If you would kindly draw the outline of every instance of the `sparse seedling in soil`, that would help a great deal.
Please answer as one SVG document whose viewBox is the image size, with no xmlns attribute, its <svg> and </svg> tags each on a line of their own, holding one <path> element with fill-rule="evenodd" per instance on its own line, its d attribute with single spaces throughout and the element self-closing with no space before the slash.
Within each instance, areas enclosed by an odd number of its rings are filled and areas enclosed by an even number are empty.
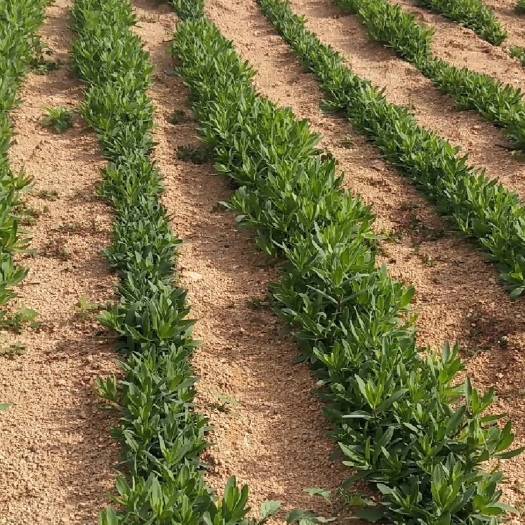
<svg viewBox="0 0 525 525">
<path fill-rule="evenodd" d="M 67 108 L 59 106 L 60 107 L 49 107 L 45 108 L 46 112 L 42 120 L 43 126 L 52 128 L 56 133 L 63 133 L 72 126 L 73 122 L 73 111 Z"/>
<path fill-rule="evenodd" d="M 191 121 L 192 119 L 191 117 L 187 115 L 186 111 L 178 109 L 178 110 L 173 111 L 168 120 L 170 124 L 176 125 Z"/>
<path fill-rule="evenodd" d="M 91 301 L 82 295 L 77 304 L 79 310 L 77 313 L 77 317 L 86 318 L 91 316 L 95 313 L 101 310 L 103 306 L 96 302 Z"/>
<path fill-rule="evenodd" d="M 36 193 L 37 197 L 45 200 L 54 201 L 58 199 L 58 192 L 55 190 L 41 190 Z"/>
<path fill-rule="evenodd" d="M 11 359 L 17 356 L 23 355 L 26 350 L 26 345 L 18 341 L 6 347 L 0 349 L 0 357 L 5 357 Z"/>
<path fill-rule="evenodd" d="M 196 146 L 198 147 L 188 145 L 184 146 L 180 146 L 177 151 L 177 158 L 185 162 L 191 162 L 198 165 L 204 164 L 208 160 L 209 156 L 209 151 L 207 147 L 203 146 Z"/>
</svg>

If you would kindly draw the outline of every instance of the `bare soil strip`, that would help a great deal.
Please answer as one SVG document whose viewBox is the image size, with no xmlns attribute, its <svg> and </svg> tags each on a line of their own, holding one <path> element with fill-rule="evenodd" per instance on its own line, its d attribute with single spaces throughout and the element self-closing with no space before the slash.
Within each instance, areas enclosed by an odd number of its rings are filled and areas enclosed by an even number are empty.
<svg viewBox="0 0 525 525">
<path fill-rule="evenodd" d="M 496 412 L 508 412 L 515 424 L 518 445 L 525 443 L 525 419 L 522 396 L 525 386 L 523 347 L 525 343 L 525 306 L 523 301 L 512 303 L 497 281 L 496 271 L 469 244 L 450 235 L 439 238 L 439 230 L 444 226 L 432 212 L 431 208 L 403 178 L 396 174 L 379 159 L 372 148 L 353 132 L 347 122 L 321 113 L 318 105 L 322 97 L 312 76 L 304 73 L 286 46 L 269 25 L 253 1 L 209 0 L 207 12 L 225 35 L 234 41 L 236 48 L 258 71 L 256 83 L 259 90 L 275 102 L 292 107 L 297 116 L 309 119 L 314 129 L 324 135 L 323 145 L 335 154 L 342 172 L 346 173 L 345 183 L 365 198 L 378 216 L 378 224 L 405 233 L 398 243 L 385 243 L 385 261 L 391 274 L 416 286 L 417 293 L 415 309 L 419 315 L 420 339 L 422 344 L 441 345 L 445 340 L 462 341 L 468 372 L 479 388 L 495 385 L 500 400 L 493 406 Z M 296 11 L 312 16 L 311 28 L 316 30 L 323 40 L 332 43 L 344 38 L 331 16 L 329 0 L 321 2 L 292 2 Z M 504 488 L 506 501 L 520 506 L 525 500 L 521 483 L 525 460 L 523 455 L 502 464 L 509 481 Z M 378 75 L 383 69 L 383 76 L 389 72 L 390 62 L 380 62 L 368 57 Z M 357 38 L 354 32 L 344 28 L 349 40 Z"/>
<path fill-rule="evenodd" d="M 77 305 L 82 297 L 92 302 L 104 302 L 110 299 L 115 285 L 100 250 L 108 243 L 111 219 L 108 208 L 94 198 L 102 164 L 94 137 L 78 119 L 72 128 L 61 136 L 43 128 L 40 122 L 44 106 L 63 106 L 73 109 L 81 99 L 81 88 L 68 72 L 68 51 L 73 40 L 68 28 L 70 0 L 56 0 L 48 10 L 48 17 L 41 32 L 44 42 L 54 51 L 50 59 L 62 62 L 60 68 L 45 75 L 29 74 L 21 95 L 24 102 L 14 115 L 17 137 L 11 152 L 13 169 L 22 168 L 35 179 L 34 187 L 27 197 L 27 207 L 41 214 L 29 229 L 36 255 L 21 262 L 31 271 L 18 291 L 20 304 L 38 311 L 42 326 L 36 329 L 24 328 L 22 334 L 0 333 L 1 346 L 5 347 L 21 342 L 26 348 L 26 353 L 13 359 L 0 358 L 0 398 L 14 405 L 0 416 L 0 482 L 2 489 L 0 500 L 0 523 L 15 525 L 47 525 L 54 524 L 83 525 L 96 522 L 98 511 L 107 505 L 107 491 L 112 488 L 114 476 L 112 469 L 119 459 L 119 447 L 109 438 L 110 425 L 114 423 L 109 414 L 103 411 L 92 389 L 95 377 L 113 372 L 116 358 L 111 345 L 100 338 L 100 325 Z"/>
<path fill-rule="evenodd" d="M 489 7 L 493 9 L 497 17 L 503 24 L 508 33 L 508 37 L 501 46 L 506 47 L 514 45 L 525 46 L 525 15 L 516 13 L 516 6 L 517 0 L 484 0 L 484 3 Z"/>
<path fill-rule="evenodd" d="M 238 232 L 233 215 L 217 207 L 218 202 L 229 198 L 231 191 L 228 181 L 217 176 L 210 165 L 196 165 L 176 159 L 177 148 L 184 145 L 199 145 L 194 123 L 169 124 L 170 116 L 174 110 L 183 110 L 191 116 L 186 104 L 187 91 L 178 79 L 169 75 L 173 67 L 167 51 L 176 19 L 170 7 L 160 5 L 154 0 L 136 0 L 134 4 L 139 18 L 137 32 L 146 44 L 156 71 L 154 85 L 150 92 L 157 109 L 157 123 L 155 159 L 165 179 L 166 190 L 164 204 L 173 216 L 173 229 L 186 243 L 181 252 L 179 263 L 182 283 L 188 288 L 193 317 L 198 319 L 195 335 L 204 343 L 194 358 L 195 373 L 202 378 L 198 385 L 198 410 L 208 415 L 215 429 L 210 439 L 215 443 L 204 458 L 212 467 L 208 476 L 209 485 L 220 490 L 230 475 L 236 475 L 241 482 L 249 484 L 252 506 L 257 508 L 264 499 L 281 499 L 286 510 L 296 507 L 310 508 L 324 515 L 330 515 L 331 509 L 305 493 L 303 489 L 319 486 L 334 489 L 344 480 L 347 473 L 338 462 L 329 462 L 328 455 L 336 448 L 327 435 L 326 422 L 321 412 L 321 403 L 310 393 L 315 384 L 307 366 L 291 364 L 297 354 L 294 345 L 278 338 L 279 325 L 267 310 L 250 308 L 250 300 L 255 298 L 264 300 L 268 282 L 275 277 L 274 265 L 258 252 L 249 234 Z"/>
<path fill-rule="evenodd" d="M 410 12 L 415 15 L 417 20 L 435 28 L 436 32 L 432 40 L 432 51 L 439 58 L 447 61 L 459 67 L 467 67 L 472 70 L 490 75 L 503 82 L 521 88 L 525 88 L 525 68 L 515 59 L 511 58 L 507 52 L 508 45 L 525 45 L 525 31 L 523 27 L 525 17 L 519 17 L 512 9 L 512 16 L 507 15 L 511 6 L 516 5 L 516 0 L 483 0 L 486 5 L 493 8 L 499 20 L 503 23 L 509 34 L 509 38 L 504 41 L 500 46 L 495 46 L 482 39 L 472 30 L 461 26 L 456 22 L 447 19 L 439 14 L 417 6 L 414 0 L 389 0 L 393 3 L 401 5 L 405 11 Z"/>
</svg>

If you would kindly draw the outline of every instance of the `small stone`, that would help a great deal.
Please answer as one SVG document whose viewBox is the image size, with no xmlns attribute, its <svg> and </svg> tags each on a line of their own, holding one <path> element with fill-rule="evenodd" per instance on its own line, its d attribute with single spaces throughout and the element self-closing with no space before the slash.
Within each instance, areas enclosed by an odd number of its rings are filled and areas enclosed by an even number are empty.
<svg viewBox="0 0 525 525">
<path fill-rule="evenodd" d="M 197 272 L 189 271 L 188 272 L 184 272 L 184 276 L 187 277 L 193 281 L 199 281 L 203 279 L 203 275 Z"/>
</svg>

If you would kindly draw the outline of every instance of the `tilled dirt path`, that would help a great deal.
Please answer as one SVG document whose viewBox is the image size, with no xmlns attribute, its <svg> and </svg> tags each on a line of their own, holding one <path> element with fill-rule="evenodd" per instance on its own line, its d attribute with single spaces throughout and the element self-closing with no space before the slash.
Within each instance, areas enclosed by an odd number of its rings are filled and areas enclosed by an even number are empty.
<svg viewBox="0 0 525 525">
<path fill-rule="evenodd" d="M 93 134 L 77 119 L 73 128 L 59 136 L 40 126 L 44 106 L 65 106 L 73 109 L 81 99 L 80 85 L 68 71 L 68 53 L 72 40 L 69 25 L 70 0 L 56 0 L 48 10 L 48 17 L 41 32 L 44 42 L 54 51 L 50 59 L 62 61 L 60 68 L 45 75 L 29 74 L 21 94 L 24 102 L 14 115 L 17 137 L 10 154 L 14 170 L 22 168 L 36 181 L 26 201 L 32 215 L 40 215 L 29 229 L 36 256 L 23 258 L 21 263 L 31 271 L 19 290 L 19 304 L 37 310 L 42 326 L 37 329 L 23 328 L 22 334 L 0 333 L 1 348 L 21 342 L 25 345 L 26 353 L 13 359 L 0 357 L 0 400 L 12 403 L 12 408 L 0 414 L 0 523 L 14 525 L 84 525 L 96 523 L 99 510 L 107 505 L 107 492 L 113 485 L 114 474 L 111 469 L 119 460 L 119 446 L 110 439 L 111 416 L 103 411 L 92 389 L 95 377 L 114 371 L 116 357 L 111 346 L 99 337 L 100 325 L 76 305 L 82 297 L 93 302 L 104 302 L 111 298 L 114 284 L 100 250 L 109 243 L 108 234 L 111 219 L 108 208 L 94 199 L 101 163 Z"/>
</svg>

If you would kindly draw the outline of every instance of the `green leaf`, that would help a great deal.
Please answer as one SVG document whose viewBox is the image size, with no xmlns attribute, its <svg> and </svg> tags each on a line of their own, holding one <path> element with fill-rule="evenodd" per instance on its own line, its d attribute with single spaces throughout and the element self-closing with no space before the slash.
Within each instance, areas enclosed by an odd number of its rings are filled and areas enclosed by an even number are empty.
<svg viewBox="0 0 525 525">
<path fill-rule="evenodd" d="M 281 506 L 281 502 L 274 500 L 267 500 L 262 502 L 260 511 L 261 513 L 261 519 L 265 520 L 277 513 Z"/>
</svg>

